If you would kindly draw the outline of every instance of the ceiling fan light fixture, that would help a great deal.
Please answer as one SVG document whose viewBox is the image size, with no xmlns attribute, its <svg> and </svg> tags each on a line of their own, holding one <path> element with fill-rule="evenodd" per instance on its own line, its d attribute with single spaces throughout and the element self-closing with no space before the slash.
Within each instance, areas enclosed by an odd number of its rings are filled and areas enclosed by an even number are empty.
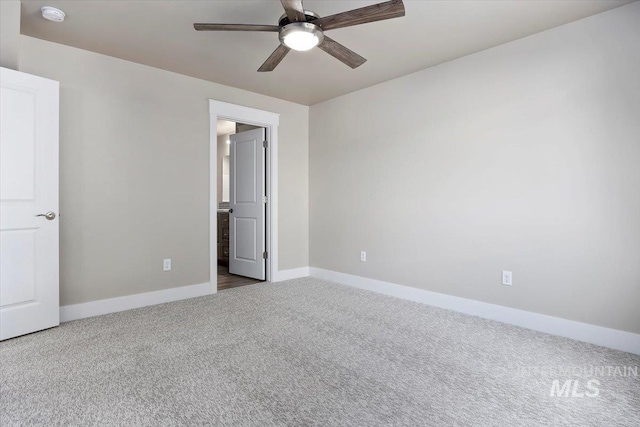
<svg viewBox="0 0 640 427">
<path fill-rule="evenodd" d="M 324 40 L 324 36 L 322 30 L 314 24 L 307 22 L 296 22 L 284 26 L 280 31 L 279 36 L 281 43 L 293 50 L 300 51 L 307 51 L 319 45 Z"/>
<path fill-rule="evenodd" d="M 245 31 L 278 32 L 280 43 L 263 64 L 258 68 L 257 72 L 272 72 L 291 50 L 302 51 L 307 51 L 316 47 L 353 69 L 358 68 L 368 60 L 330 38 L 324 36 L 324 31 L 342 28 L 405 16 L 405 8 L 402 0 L 387 0 L 380 3 L 354 9 L 332 15 L 321 17 L 312 11 L 305 10 L 303 6 L 303 0 L 280 0 L 285 12 L 278 21 L 278 25 L 203 23 L 193 23 L 196 31 Z"/>
</svg>

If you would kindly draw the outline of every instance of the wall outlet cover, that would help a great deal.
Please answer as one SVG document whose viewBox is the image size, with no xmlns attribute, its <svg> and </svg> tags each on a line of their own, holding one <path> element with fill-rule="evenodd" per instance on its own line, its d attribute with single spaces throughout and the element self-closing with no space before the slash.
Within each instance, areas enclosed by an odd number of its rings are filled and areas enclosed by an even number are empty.
<svg viewBox="0 0 640 427">
<path fill-rule="evenodd" d="M 502 284 L 508 286 L 512 286 L 512 272 L 510 271 L 502 271 Z"/>
</svg>

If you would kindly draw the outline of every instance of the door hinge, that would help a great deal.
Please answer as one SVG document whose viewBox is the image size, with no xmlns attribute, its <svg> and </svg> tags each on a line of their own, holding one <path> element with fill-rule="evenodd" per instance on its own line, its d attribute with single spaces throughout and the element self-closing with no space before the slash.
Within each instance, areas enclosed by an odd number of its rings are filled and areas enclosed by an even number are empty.
<svg viewBox="0 0 640 427">
<path fill-rule="evenodd" d="M 268 203 L 268 198 L 267 196 L 263 196 L 262 199 L 263 203 Z"/>
<path fill-rule="evenodd" d="M 264 251 L 266 252 L 263 252 L 263 259 L 268 259 L 268 252 Z"/>
<path fill-rule="evenodd" d="M 263 141 L 263 146 L 264 148 L 268 148 L 268 141 L 266 140 Z"/>
</svg>

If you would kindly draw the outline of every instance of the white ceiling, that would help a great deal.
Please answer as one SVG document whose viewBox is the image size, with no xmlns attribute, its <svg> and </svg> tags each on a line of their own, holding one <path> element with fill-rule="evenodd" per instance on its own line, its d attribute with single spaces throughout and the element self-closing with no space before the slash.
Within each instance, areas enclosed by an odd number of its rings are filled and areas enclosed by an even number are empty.
<svg viewBox="0 0 640 427">
<path fill-rule="evenodd" d="M 236 123 L 231 121 L 223 120 L 217 120 L 217 136 L 219 136 L 228 134 L 235 133 L 236 127 Z"/>
<path fill-rule="evenodd" d="M 192 26 L 193 22 L 275 24 L 284 11 L 278 0 L 210 1 L 93 1 L 58 1 L 22 0 L 21 32 L 27 35 L 73 46 L 211 81 L 309 105 L 410 73 L 629 3 L 632 0 L 521 0 L 443 1 L 405 0 L 406 17 L 329 31 L 328 35 L 369 60 L 354 71 L 317 48 L 307 52 L 290 52 L 272 73 L 257 73 L 257 69 L 278 45 L 278 33 L 246 32 L 196 32 Z M 305 0 L 305 8 L 324 16 L 372 4 L 380 1 Z M 63 24 L 50 23 L 41 18 L 39 10 L 45 4 L 65 10 L 67 17 Z"/>
</svg>

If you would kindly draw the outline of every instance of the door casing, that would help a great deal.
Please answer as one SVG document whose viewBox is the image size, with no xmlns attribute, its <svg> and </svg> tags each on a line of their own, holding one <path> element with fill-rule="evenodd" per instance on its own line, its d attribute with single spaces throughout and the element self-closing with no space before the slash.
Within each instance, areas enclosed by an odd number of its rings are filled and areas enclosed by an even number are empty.
<svg viewBox="0 0 640 427">
<path fill-rule="evenodd" d="M 271 282 L 277 281 L 278 265 L 278 138 L 279 114 L 210 99 L 209 103 L 210 119 L 210 215 L 210 273 L 211 293 L 217 293 L 217 171 L 217 119 L 225 120 L 249 124 L 265 128 L 268 145 L 266 151 L 266 193 L 268 198 L 266 206 L 266 250 L 268 254 L 266 265 L 266 281 Z"/>
</svg>

